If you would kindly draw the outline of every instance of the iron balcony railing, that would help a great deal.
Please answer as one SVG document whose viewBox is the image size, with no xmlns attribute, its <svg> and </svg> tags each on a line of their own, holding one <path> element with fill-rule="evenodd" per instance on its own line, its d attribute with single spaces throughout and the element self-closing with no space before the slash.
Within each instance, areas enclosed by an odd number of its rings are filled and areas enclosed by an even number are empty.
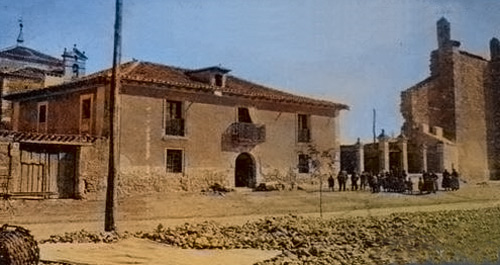
<svg viewBox="0 0 500 265">
<path fill-rule="evenodd" d="M 265 129 L 265 125 L 258 125 L 251 123 L 236 122 L 231 125 L 231 138 L 234 144 L 250 145 L 254 145 L 260 143 L 265 142 L 266 134 Z"/>
<path fill-rule="evenodd" d="M 179 136 L 184 136 L 185 132 L 185 126 L 184 119 L 170 119 L 172 120 L 167 120 L 165 124 L 165 133 L 166 135 Z"/>
</svg>

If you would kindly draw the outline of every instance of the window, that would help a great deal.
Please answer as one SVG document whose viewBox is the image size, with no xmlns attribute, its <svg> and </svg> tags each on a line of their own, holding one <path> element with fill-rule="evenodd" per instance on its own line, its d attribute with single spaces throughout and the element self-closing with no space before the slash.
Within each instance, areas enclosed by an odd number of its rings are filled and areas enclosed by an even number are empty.
<svg viewBox="0 0 500 265">
<path fill-rule="evenodd" d="M 91 93 L 86 95 L 81 95 L 80 100 L 80 133 L 90 133 L 91 131 L 92 117 L 92 97 Z"/>
<path fill-rule="evenodd" d="M 48 103 L 46 102 L 42 102 L 38 103 L 37 123 L 37 131 L 40 132 L 46 132 L 47 130 L 48 110 Z"/>
<path fill-rule="evenodd" d="M 307 115 L 302 114 L 298 114 L 298 142 L 310 142 L 310 127 L 309 123 L 310 121 L 310 117 Z"/>
<path fill-rule="evenodd" d="M 38 115 L 39 113 L 38 118 L 38 122 L 40 123 L 44 123 L 46 122 L 47 114 L 47 106 L 45 105 L 40 105 L 39 108 Z"/>
<path fill-rule="evenodd" d="M 238 122 L 247 123 L 252 123 L 252 121 L 249 112 L 248 108 L 238 108 Z"/>
<path fill-rule="evenodd" d="M 222 87 L 223 85 L 223 75 L 219 74 L 217 74 L 214 76 L 215 80 L 215 86 Z"/>
<path fill-rule="evenodd" d="M 182 167 L 183 163 L 182 154 L 182 150 L 168 149 L 167 148 L 166 168 L 167 172 L 172 173 L 182 173 Z"/>
<path fill-rule="evenodd" d="M 73 75 L 73 77 L 78 77 L 79 75 L 79 68 L 78 64 L 74 64 L 72 67 Z"/>
<path fill-rule="evenodd" d="M 82 119 L 90 119 L 91 117 L 91 99 L 89 98 L 87 99 L 83 99 L 81 103 L 82 109 Z"/>
<path fill-rule="evenodd" d="M 165 134 L 167 135 L 180 136 L 184 136 L 184 123 L 182 107 L 182 102 L 178 101 L 172 101 L 166 100 L 165 121 Z"/>
<path fill-rule="evenodd" d="M 299 173 L 309 173 L 309 156 L 304 154 L 299 154 L 299 158 L 298 169 Z"/>
</svg>

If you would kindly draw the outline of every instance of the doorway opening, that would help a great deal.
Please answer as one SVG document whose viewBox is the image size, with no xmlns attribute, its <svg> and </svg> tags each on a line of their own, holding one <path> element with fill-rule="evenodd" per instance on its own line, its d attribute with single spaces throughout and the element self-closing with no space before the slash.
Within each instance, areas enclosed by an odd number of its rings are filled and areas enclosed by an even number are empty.
<svg viewBox="0 0 500 265">
<path fill-rule="evenodd" d="M 254 188 L 256 184 L 256 177 L 255 162 L 253 158 L 250 154 L 246 153 L 242 153 L 236 158 L 235 175 L 235 187 L 247 187 Z"/>
</svg>

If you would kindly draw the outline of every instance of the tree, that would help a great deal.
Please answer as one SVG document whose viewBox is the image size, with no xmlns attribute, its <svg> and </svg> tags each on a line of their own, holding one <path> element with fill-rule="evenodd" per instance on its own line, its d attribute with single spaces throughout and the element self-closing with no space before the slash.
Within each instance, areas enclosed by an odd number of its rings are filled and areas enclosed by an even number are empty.
<svg viewBox="0 0 500 265">
<path fill-rule="evenodd" d="M 309 162 L 311 170 L 311 176 L 319 179 L 319 201 L 320 217 L 322 218 L 323 213 L 322 202 L 322 195 L 323 179 L 327 176 L 335 173 L 335 150 L 332 148 L 323 151 L 319 151 L 315 144 L 309 144 L 307 148 L 307 152 L 309 156 Z"/>
</svg>

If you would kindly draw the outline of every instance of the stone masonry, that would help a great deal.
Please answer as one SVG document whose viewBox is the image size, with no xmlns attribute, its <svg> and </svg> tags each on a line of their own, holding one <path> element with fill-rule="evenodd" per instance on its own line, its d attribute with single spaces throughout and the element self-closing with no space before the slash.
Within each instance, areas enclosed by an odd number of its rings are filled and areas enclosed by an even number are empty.
<svg viewBox="0 0 500 265">
<path fill-rule="evenodd" d="M 405 121 L 401 132 L 408 137 L 409 169 L 414 172 L 423 170 L 440 172 L 444 169 L 456 168 L 466 179 L 477 181 L 500 178 L 500 163 L 497 158 L 500 153 L 500 113 L 494 99 L 498 98 L 500 86 L 499 74 L 500 42 L 495 38 L 490 41 L 491 59 L 487 60 L 479 56 L 460 50 L 460 42 L 451 39 L 450 24 L 446 19 L 442 18 L 437 23 L 438 49 L 431 53 L 430 68 L 430 77 L 401 93 L 401 112 Z"/>
</svg>

